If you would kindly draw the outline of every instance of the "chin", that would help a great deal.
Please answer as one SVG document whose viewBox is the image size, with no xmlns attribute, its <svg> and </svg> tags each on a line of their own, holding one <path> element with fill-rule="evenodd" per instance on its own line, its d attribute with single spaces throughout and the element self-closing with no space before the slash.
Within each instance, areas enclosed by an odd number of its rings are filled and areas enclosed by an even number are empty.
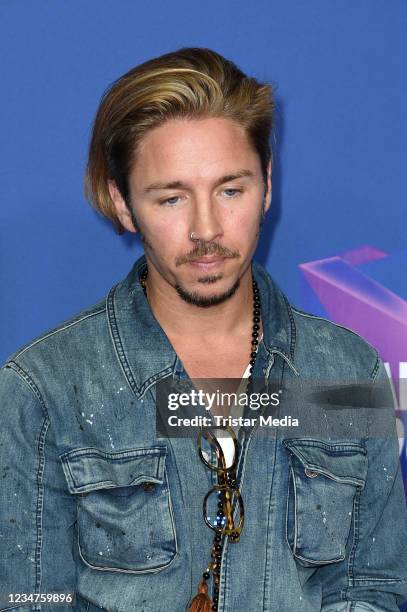
<svg viewBox="0 0 407 612">
<path fill-rule="evenodd" d="M 224 291 L 219 291 L 211 295 L 203 295 L 197 291 L 190 291 L 177 284 L 175 288 L 179 296 L 187 303 L 195 305 L 199 307 L 206 308 L 220 304 L 231 298 L 236 292 L 240 285 L 240 281 L 238 278 L 235 283 L 231 287 Z M 220 277 L 206 277 L 198 282 L 210 284 L 215 283 Z"/>
</svg>

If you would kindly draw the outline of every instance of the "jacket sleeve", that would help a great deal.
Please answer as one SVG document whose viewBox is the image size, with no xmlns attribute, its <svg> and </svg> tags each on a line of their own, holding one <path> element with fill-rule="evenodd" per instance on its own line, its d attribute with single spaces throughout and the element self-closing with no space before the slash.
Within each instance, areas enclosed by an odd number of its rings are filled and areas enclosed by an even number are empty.
<svg viewBox="0 0 407 612">
<path fill-rule="evenodd" d="M 32 600 L 12 602 L 9 594 L 32 594 L 75 593 L 75 566 L 72 554 L 73 525 L 75 521 L 76 508 L 67 491 L 54 440 L 54 435 L 47 409 L 33 380 L 15 363 L 9 363 L 0 370 L 0 596 L 0 610 L 16 610 L 20 611 L 53 609 L 52 605 L 41 605 Z M 72 604 L 59 604 L 57 608 L 61 612 L 72 609 Z"/>
<path fill-rule="evenodd" d="M 398 612 L 400 604 L 407 600 L 407 511 L 399 457 L 399 447 L 395 424 L 395 414 L 390 384 L 383 364 L 379 359 L 375 371 L 371 408 L 369 412 L 370 427 L 366 443 L 368 466 L 365 486 L 355 499 L 353 524 L 350 536 L 350 553 L 343 562 L 319 568 L 317 573 L 322 586 L 323 596 L 322 612 L 369 612 Z"/>
</svg>

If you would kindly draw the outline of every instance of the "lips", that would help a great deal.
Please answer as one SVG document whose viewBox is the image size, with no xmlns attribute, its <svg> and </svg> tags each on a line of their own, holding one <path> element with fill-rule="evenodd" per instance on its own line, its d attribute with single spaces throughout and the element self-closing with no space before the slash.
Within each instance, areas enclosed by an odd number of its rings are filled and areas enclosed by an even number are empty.
<svg viewBox="0 0 407 612">
<path fill-rule="evenodd" d="M 189 261 L 190 266 L 203 272 L 212 272 L 216 269 L 220 268 L 223 264 L 227 258 L 218 255 L 214 256 L 203 257 L 192 260 Z"/>
<path fill-rule="evenodd" d="M 190 261 L 190 263 L 207 264 L 223 261 L 225 258 L 221 256 L 206 256 L 208 257 L 203 257 L 196 259 Z"/>
</svg>

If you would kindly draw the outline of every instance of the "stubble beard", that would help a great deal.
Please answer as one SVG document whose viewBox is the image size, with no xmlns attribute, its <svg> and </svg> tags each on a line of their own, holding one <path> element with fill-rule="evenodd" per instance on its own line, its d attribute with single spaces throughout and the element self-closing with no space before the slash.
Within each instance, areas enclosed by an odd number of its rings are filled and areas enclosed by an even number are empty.
<svg viewBox="0 0 407 612">
<path fill-rule="evenodd" d="M 226 291 L 217 295 L 208 296 L 203 296 L 195 291 L 188 291 L 178 284 L 174 287 L 181 299 L 183 299 L 186 303 L 203 308 L 207 308 L 221 304 L 225 302 L 229 299 L 236 293 L 240 286 L 240 278 L 237 278 L 231 287 Z M 131 206 L 128 206 L 131 215 L 132 221 L 135 228 L 139 234 L 141 241 L 145 249 L 154 250 L 143 234 L 135 216 L 134 212 Z M 216 282 L 222 278 L 222 274 L 215 276 L 209 276 L 198 279 L 198 282 L 206 284 L 211 284 Z M 263 221 L 263 214 L 261 214 L 256 238 L 258 239 Z M 238 253 L 232 255 L 238 257 Z M 210 248 L 209 252 L 214 250 Z"/>
<path fill-rule="evenodd" d="M 240 286 L 240 279 L 238 278 L 232 286 L 226 291 L 220 294 L 206 297 L 196 292 L 190 292 L 186 290 L 180 285 L 176 283 L 175 288 L 178 294 L 185 302 L 202 308 L 206 308 L 224 303 L 234 295 Z M 214 282 L 205 277 L 197 282 Z M 219 276 L 215 278 L 218 280 Z"/>
</svg>

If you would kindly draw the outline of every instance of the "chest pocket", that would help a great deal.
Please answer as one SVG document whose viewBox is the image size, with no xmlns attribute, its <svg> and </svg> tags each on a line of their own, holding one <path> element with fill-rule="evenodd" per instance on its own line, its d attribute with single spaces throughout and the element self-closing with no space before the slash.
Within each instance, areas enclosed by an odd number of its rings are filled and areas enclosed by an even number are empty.
<svg viewBox="0 0 407 612">
<path fill-rule="evenodd" d="M 367 473 L 367 456 L 364 447 L 356 443 L 326 443 L 320 440 L 304 439 L 289 439 L 282 442 L 290 455 L 290 470 L 286 514 L 286 532 L 287 542 L 296 560 L 304 566 L 312 566 L 338 562 L 345 559 L 356 495 L 364 487 Z"/>
<path fill-rule="evenodd" d="M 77 496 L 78 506 L 77 520 L 79 553 L 83 561 L 89 566 L 97 570 L 116 571 L 135 573 L 156 572 L 168 566 L 177 554 L 177 542 L 172 507 L 165 466 L 167 447 L 156 446 L 110 453 L 94 448 L 75 449 L 60 456 L 69 492 Z"/>
</svg>

